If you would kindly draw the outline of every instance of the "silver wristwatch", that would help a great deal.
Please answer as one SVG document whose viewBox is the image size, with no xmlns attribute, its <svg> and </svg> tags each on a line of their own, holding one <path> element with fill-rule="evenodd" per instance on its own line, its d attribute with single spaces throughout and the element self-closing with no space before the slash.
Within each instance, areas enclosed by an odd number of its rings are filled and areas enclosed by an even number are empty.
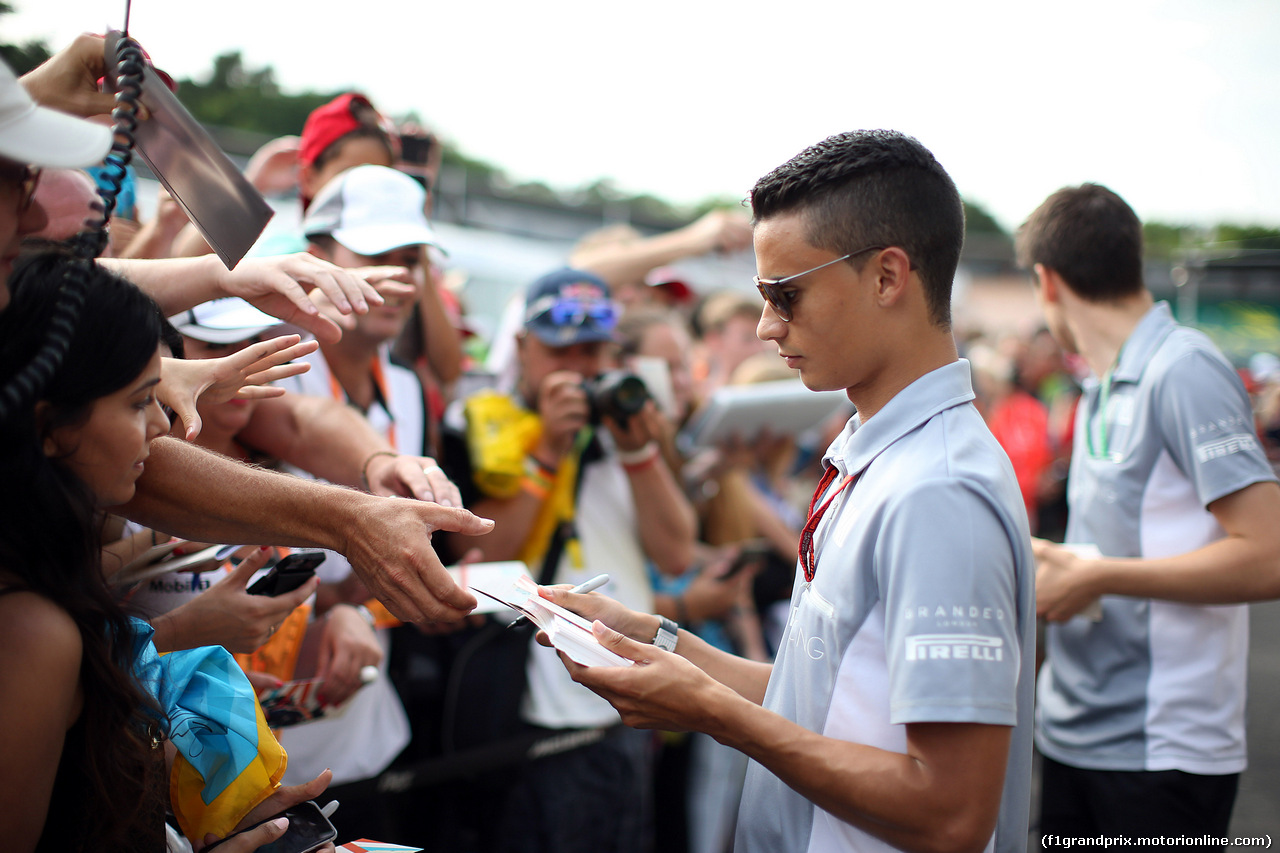
<svg viewBox="0 0 1280 853">
<path fill-rule="evenodd" d="M 659 626 L 657 632 L 650 643 L 668 652 L 674 652 L 677 644 L 679 626 L 673 621 L 659 614 Z"/>
</svg>

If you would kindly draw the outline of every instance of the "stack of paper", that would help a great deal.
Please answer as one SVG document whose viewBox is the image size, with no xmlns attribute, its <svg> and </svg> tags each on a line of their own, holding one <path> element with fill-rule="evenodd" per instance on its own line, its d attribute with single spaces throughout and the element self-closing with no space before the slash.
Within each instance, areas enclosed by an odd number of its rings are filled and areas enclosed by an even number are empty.
<svg viewBox="0 0 1280 853">
<path fill-rule="evenodd" d="M 469 591 L 504 590 L 513 585 L 521 577 L 530 575 L 527 565 L 520 561 L 501 561 L 448 567 L 448 571 L 457 584 L 462 588 Z M 507 619 L 515 618 L 517 614 L 509 607 L 491 597 L 479 599 L 479 604 L 473 612 L 479 614 L 493 613 Z"/>
<path fill-rule="evenodd" d="M 471 589 L 496 600 L 523 614 L 548 636 L 554 647 L 568 655 L 574 661 L 585 666 L 631 666 L 633 662 L 601 646 L 591 630 L 591 623 L 579 616 L 539 596 L 537 584 L 527 576 L 521 576 L 508 585 L 488 588 L 472 579 Z"/>
</svg>

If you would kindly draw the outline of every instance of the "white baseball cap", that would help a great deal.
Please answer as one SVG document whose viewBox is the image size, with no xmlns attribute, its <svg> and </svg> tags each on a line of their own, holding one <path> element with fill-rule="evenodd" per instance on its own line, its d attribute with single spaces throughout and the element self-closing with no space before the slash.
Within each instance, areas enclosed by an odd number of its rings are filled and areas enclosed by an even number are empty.
<svg viewBox="0 0 1280 853">
<path fill-rule="evenodd" d="M 327 234 L 354 253 L 369 256 L 379 255 L 400 247 L 423 244 L 439 247 L 424 213 L 426 198 L 425 189 L 408 175 L 395 169 L 366 163 L 349 169 L 332 178 L 319 192 L 309 207 L 303 222 L 303 231 L 308 239 Z"/>
<path fill-rule="evenodd" d="M 270 331 L 272 337 L 291 334 L 309 335 L 305 331 L 261 311 L 242 299 L 233 297 L 212 300 L 168 319 L 183 336 L 214 344 L 230 344 L 245 341 Z"/>
<path fill-rule="evenodd" d="M 81 168 L 99 164 L 111 147 L 111 129 L 49 108 L 36 106 L 7 64 L 0 60 L 0 155 L 15 162 L 49 168 Z"/>
</svg>

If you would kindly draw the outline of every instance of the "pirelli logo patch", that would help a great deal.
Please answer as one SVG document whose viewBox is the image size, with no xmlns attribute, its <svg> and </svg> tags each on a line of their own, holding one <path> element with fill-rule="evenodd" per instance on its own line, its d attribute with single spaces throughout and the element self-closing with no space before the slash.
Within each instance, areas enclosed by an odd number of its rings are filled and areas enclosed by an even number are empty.
<svg viewBox="0 0 1280 853">
<path fill-rule="evenodd" d="M 1195 446 L 1195 452 L 1198 462 L 1203 463 L 1237 453 L 1254 451 L 1257 447 L 1257 442 L 1252 434 L 1242 433 L 1237 433 Z"/>
<path fill-rule="evenodd" d="M 934 660 L 978 660 L 998 662 L 1003 660 L 1003 638 L 983 635 L 929 634 L 909 637 L 906 642 L 906 661 Z"/>
</svg>

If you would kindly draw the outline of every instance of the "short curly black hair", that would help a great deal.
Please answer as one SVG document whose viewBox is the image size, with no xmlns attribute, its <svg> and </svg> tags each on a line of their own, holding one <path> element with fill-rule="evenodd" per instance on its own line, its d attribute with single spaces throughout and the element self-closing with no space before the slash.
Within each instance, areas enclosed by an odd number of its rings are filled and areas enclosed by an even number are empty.
<svg viewBox="0 0 1280 853">
<path fill-rule="evenodd" d="M 860 130 L 834 135 L 807 149 L 758 180 L 750 196 L 755 222 L 799 211 L 807 217 L 808 240 L 813 246 L 841 254 L 875 246 L 898 246 L 906 252 L 921 278 L 932 323 L 949 329 L 951 290 L 964 238 L 964 208 L 954 182 L 930 152 L 914 138 L 891 130 Z M 848 263 L 863 263 L 865 258 L 853 258 Z"/>
</svg>

